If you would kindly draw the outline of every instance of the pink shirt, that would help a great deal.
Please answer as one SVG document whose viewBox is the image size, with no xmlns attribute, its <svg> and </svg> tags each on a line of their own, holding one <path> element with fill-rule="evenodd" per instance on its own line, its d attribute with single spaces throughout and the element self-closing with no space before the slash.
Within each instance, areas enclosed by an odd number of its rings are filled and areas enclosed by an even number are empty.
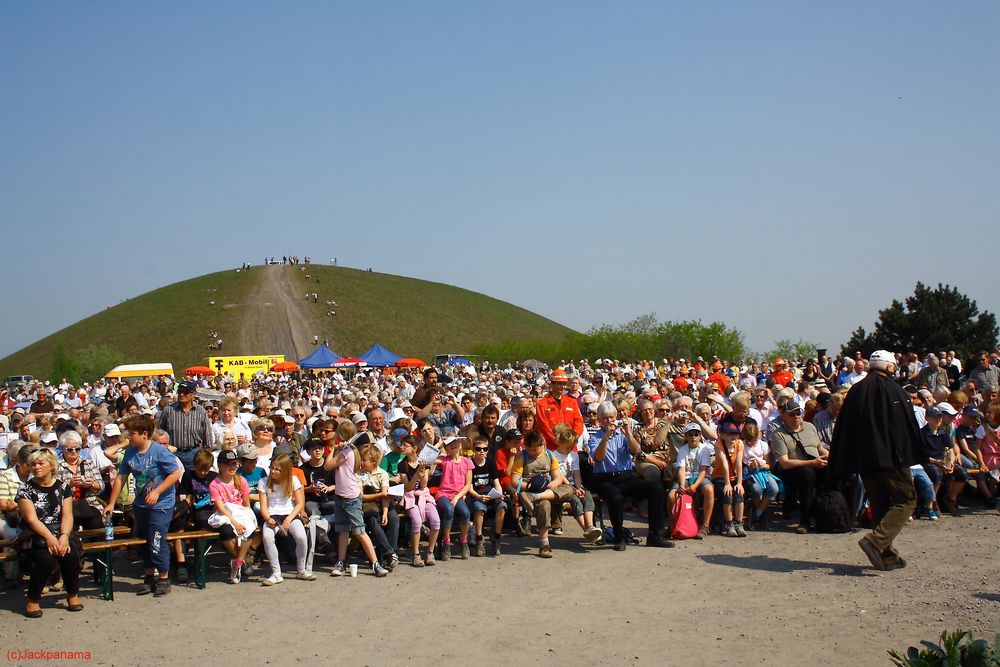
<svg viewBox="0 0 1000 667">
<path fill-rule="evenodd" d="M 442 478 L 436 495 L 438 498 L 445 497 L 452 500 L 466 485 L 467 473 L 474 469 L 474 463 L 467 457 L 462 456 L 457 460 L 446 458 L 440 460 L 438 465 L 442 468 Z"/>
<path fill-rule="evenodd" d="M 210 496 L 213 503 L 221 499 L 223 503 L 231 503 L 243 505 L 243 501 L 250 493 L 248 484 L 243 477 L 238 475 L 234 478 L 233 483 L 226 484 L 218 477 L 211 482 L 209 488 Z"/>
<path fill-rule="evenodd" d="M 355 470 L 355 456 L 353 447 L 349 446 L 341 449 L 339 453 L 344 456 L 344 463 L 335 469 L 335 487 L 336 495 L 342 498 L 349 499 L 360 497 L 362 494 L 362 489 Z"/>
</svg>

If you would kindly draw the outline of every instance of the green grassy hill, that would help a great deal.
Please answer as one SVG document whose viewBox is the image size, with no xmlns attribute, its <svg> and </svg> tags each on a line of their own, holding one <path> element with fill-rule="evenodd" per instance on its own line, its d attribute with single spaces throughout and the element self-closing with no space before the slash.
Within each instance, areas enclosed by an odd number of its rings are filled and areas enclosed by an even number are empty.
<svg viewBox="0 0 1000 667">
<path fill-rule="evenodd" d="M 116 353 L 122 363 L 172 362 L 176 371 L 201 362 L 210 354 L 284 354 L 295 361 L 299 352 L 312 350 L 311 333 L 329 338 L 332 349 L 343 355 L 359 355 L 377 341 L 400 355 L 419 357 L 427 361 L 436 354 L 448 352 L 467 353 L 478 343 L 497 343 L 508 340 L 560 341 L 570 329 L 517 306 L 457 287 L 410 278 L 351 269 L 309 265 L 310 280 L 298 267 L 258 267 L 247 272 L 225 271 L 186 280 L 143 294 L 89 317 L 0 360 L 0 377 L 28 373 L 42 379 L 52 375 L 53 359 L 60 346 L 71 359 L 82 353 Z M 297 332 L 309 331 L 308 341 L 297 341 L 292 348 L 282 336 L 268 337 L 276 322 L 292 311 Z M 271 271 L 271 295 L 276 279 L 287 294 L 295 294 L 295 303 L 257 303 L 267 271 Z M 225 341 L 223 352 L 209 352 L 207 333 L 214 328 Z M 336 317 L 327 317 L 327 299 L 336 301 Z M 306 291 L 319 293 L 318 304 L 303 298 Z"/>
</svg>

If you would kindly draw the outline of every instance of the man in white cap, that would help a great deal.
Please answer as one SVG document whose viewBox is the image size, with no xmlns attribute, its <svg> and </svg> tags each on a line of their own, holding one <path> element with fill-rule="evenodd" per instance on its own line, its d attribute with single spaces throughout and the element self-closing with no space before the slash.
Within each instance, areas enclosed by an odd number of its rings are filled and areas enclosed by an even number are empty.
<svg viewBox="0 0 1000 667">
<path fill-rule="evenodd" d="M 906 562 L 893 547 L 893 540 L 907 523 L 915 507 L 916 497 L 910 466 L 927 463 L 927 457 L 909 394 L 891 378 L 897 371 L 896 358 L 890 351 L 878 350 L 871 355 L 868 374 L 848 391 L 836 424 L 830 448 L 829 469 L 836 475 L 859 473 L 872 506 L 874 529 L 859 540 L 859 545 L 873 566 L 881 571 L 905 568 Z"/>
</svg>

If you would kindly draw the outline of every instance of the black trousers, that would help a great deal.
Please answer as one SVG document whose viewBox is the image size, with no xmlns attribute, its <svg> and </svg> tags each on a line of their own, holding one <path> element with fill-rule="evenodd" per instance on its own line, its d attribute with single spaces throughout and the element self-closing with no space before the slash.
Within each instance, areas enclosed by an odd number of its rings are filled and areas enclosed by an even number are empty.
<svg viewBox="0 0 1000 667">
<path fill-rule="evenodd" d="M 65 589 L 68 596 L 76 596 L 79 592 L 79 576 L 81 568 L 80 556 L 73 548 L 64 556 L 55 556 L 49 553 L 46 545 L 43 542 L 41 546 L 32 546 L 27 553 L 31 566 L 27 597 L 31 601 L 36 602 L 40 601 L 43 590 L 48 581 L 50 575 L 57 566 L 60 568 Z"/>
<path fill-rule="evenodd" d="M 74 525 L 80 529 L 87 530 L 103 528 L 103 516 L 101 512 L 92 506 L 85 502 L 74 502 L 73 507 L 73 513 Z"/>
<path fill-rule="evenodd" d="M 815 498 L 817 486 L 821 481 L 822 475 L 818 473 L 816 468 L 808 467 L 800 467 L 789 469 L 782 469 L 782 480 L 786 483 L 786 504 L 787 497 L 793 494 L 798 500 L 800 512 L 800 525 L 810 526 L 813 502 Z"/>
<path fill-rule="evenodd" d="M 628 471 L 621 473 L 594 473 L 590 486 L 591 491 L 602 497 L 608 508 L 616 542 L 623 540 L 622 530 L 624 519 L 624 497 L 647 500 L 649 514 L 648 527 L 650 535 L 663 535 L 665 526 L 665 495 L 661 483 L 648 481 L 633 471 Z"/>
</svg>

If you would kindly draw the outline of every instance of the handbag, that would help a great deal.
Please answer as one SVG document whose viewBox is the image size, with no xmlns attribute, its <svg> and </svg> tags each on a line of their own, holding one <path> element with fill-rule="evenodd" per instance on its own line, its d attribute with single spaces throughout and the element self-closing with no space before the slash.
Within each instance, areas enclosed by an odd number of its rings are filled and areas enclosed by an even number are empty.
<svg viewBox="0 0 1000 667">
<path fill-rule="evenodd" d="M 693 496 L 685 493 L 679 495 L 673 506 L 671 513 L 671 534 L 673 539 L 689 539 L 693 538 L 697 535 L 699 527 L 695 515 L 693 507 Z"/>
</svg>

